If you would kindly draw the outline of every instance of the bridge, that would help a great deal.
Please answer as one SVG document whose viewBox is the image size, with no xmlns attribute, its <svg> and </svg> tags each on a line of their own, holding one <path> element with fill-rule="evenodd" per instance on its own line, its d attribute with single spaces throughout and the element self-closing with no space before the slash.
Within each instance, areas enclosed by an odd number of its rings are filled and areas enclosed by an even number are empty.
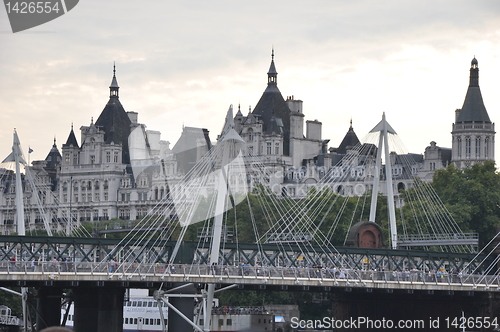
<svg viewBox="0 0 500 332">
<path fill-rule="evenodd" d="M 298 245 L 284 253 L 279 244 L 266 244 L 261 248 L 256 244 L 226 244 L 220 251 L 222 265 L 207 265 L 209 244 L 201 246 L 194 242 L 184 242 L 176 259 L 196 264 L 170 263 L 169 258 L 178 243 L 174 241 L 159 241 L 153 246 L 140 240 L 126 243 L 117 239 L 19 236 L 0 236 L 0 281 L 4 286 L 21 287 L 33 287 L 37 289 L 39 318 L 47 323 L 60 321 L 60 298 L 64 297 L 63 290 L 70 291 L 76 312 L 85 312 L 85 322 L 74 321 L 80 330 L 91 328 L 101 331 L 101 323 L 112 331 L 121 331 L 116 326 L 105 323 L 98 317 L 121 317 L 124 290 L 128 288 L 162 289 L 167 292 L 180 286 L 192 285 L 193 290 L 182 296 L 203 297 L 203 289 L 211 283 L 217 289 L 259 290 L 304 292 L 309 291 L 334 294 L 350 297 L 365 293 L 364 298 L 375 295 L 379 299 L 404 294 L 408 300 L 424 296 L 435 302 L 443 296 L 467 302 L 483 301 L 494 294 L 500 295 L 500 278 L 495 274 L 488 275 L 468 272 L 484 270 L 495 261 L 485 255 L 405 250 L 354 248 L 336 248 L 331 257 L 320 257 L 314 249 L 307 253 Z M 301 265 L 300 255 L 315 257 L 317 265 L 313 266 Z M 295 266 L 279 266 L 283 254 L 293 258 Z M 265 265 L 260 264 L 259 252 L 265 252 L 267 256 L 274 258 Z M 121 261 L 120 256 L 133 258 Z M 319 264 L 329 260 L 334 264 Z M 117 261 L 107 259 L 115 256 Z M 147 260 L 148 255 L 156 260 Z"/>
<path fill-rule="evenodd" d="M 145 288 L 157 290 L 156 299 L 165 303 L 170 309 L 169 324 L 180 331 L 190 330 L 207 331 L 215 292 L 228 289 L 307 292 L 312 290 L 337 296 L 336 314 L 340 317 L 348 317 L 361 312 L 386 317 L 404 316 L 413 313 L 428 317 L 437 311 L 456 315 L 459 310 L 478 317 L 499 314 L 500 283 L 498 273 L 498 257 L 495 251 L 475 253 L 478 236 L 462 232 L 446 210 L 433 195 L 430 188 L 417 180 L 407 196 L 425 197 L 425 206 L 404 202 L 407 206 L 419 210 L 413 217 L 427 213 L 423 222 L 416 221 L 419 230 L 432 229 L 433 234 L 398 235 L 390 175 L 386 179 L 389 213 L 389 249 L 384 249 L 381 229 L 375 222 L 382 144 L 388 142 L 387 133 L 395 133 L 384 119 L 372 130 L 381 133 L 376 161 L 372 171 L 375 182 L 364 241 L 375 248 L 364 247 L 358 237 L 355 247 L 332 246 L 332 236 L 336 233 L 339 217 L 325 227 L 328 213 L 338 208 L 340 214 L 348 203 L 328 176 L 306 200 L 290 201 L 261 186 L 273 182 L 274 171 L 254 159 L 245 149 L 245 143 L 227 122 L 219 143 L 178 183 L 171 187 L 167 197 L 120 240 L 97 238 L 67 237 L 0 236 L 0 280 L 5 286 L 32 287 L 37 289 L 37 328 L 59 324 L 61 320 L 59 306 L 64 295 L 75 304 L 75 331 L 121 332 L 124 294 L 126 288 Z M 224 242 L 223 230 L 233 222 L 236 234 L 238 213 L 241 208 L 251 221 L 244 232 L 253 233 L 253 243 L 241 243 L 235 235 L 235 243 Z M 212 231 L 197 243 L 184 240 L 190 226 L 203 222 L 203 229 Z M 198 316 L 203 316 L 204 327 L 193 322 L 193 297 L 203 304 Z M 255 217 L 251 206 L 250 195 L 264 210 L 259 220 Z M 343 160 L 341 167 L 359 163 L 354 152 Z M 445 247 L 448 251 L 402 250 L 401 248 L 428 248 Z M 373 312 L 373 303 L 363 304 L 374 297 L 382 304 Z M 362 207 L 348 219 L 364 218 Z M 257 221 L 268 221 L 265 229 L 259 229 Z M 413 303 L 424 304 L 417 310 L 411 309 Z M 444 309 L 442 295 L 450 303 Z M 385 145 L 386 161 L 391 159 Z M 366 196 L 359 195 L 356 205 Z M 15 198 L 22 204 L 22 197 Z"/>
</svg>

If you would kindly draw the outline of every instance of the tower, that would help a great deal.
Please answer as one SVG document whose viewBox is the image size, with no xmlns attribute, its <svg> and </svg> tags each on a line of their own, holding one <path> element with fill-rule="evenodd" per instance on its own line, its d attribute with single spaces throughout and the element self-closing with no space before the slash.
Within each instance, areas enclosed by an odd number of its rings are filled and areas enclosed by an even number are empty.
<svg viewBox="0 0 500 332">
<path fill-rule="evenodd" d="M 455 111 L 455 122 L 452 128 L 452 163 L 458 168 L 468 167 L 475 163 L 480 163 L 489 160 L 494 160 L 494 140 L 495 136 L 494 123 L 491 122 L 487 111 L 485 107 L 479 85 L 479 71 L 477 58 L 476 60 L 475 56 L 471 62 L 469 85 L 462 108 Z"/>
<path fill-rule="evenodd" d="M 268 155 L 272 154 L 290 156 L 290 110 L 281 93 L 277 86 L 277 73 L 274 61 L 274 49 L 272 52 L 272 59 L 269 70 L 267 74 L 268 78 L 267 86 L 262 96 L 252 112 L 252 114 L 262 121 L 263 127 L 263 135 L 267 135 L 268 137 L 262 150 Z M 275 146 L 278 141 L 278 136 L 282 143 Z M 274 153 L 277 147 L 279 153 Z"/>
<path fill-rule="evenodd" d="M 108 102 L 95 123 L 96 127 L 104 131 L 104 141 L 107 145 L 112 143 L 121 145 L 122 151 L 121 162 L 124 164 L 130 164 L 130 155 L 128 143 L 128 139 L 130 132 L 131 121 L 119 100 L 119 88 L 116 77 L 116 71 L 114 65 L 112 81 L 110 87 L 110 97 Z"/>
</svg>

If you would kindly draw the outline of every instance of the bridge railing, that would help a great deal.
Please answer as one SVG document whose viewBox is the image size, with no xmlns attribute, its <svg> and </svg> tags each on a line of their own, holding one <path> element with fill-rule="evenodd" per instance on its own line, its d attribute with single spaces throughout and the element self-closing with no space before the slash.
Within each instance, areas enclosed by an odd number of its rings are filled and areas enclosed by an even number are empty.
<svg viewBox="0 0 500 332">
<path fill-rule="evenodd" d="M 222 265 L 182 264 L 137 263 L 119 262 L 97 262 L 45 261 L 0 261 L 0 274 L 73 274 L 77 275 L 94 274 L 102 274 L 110 276 L 121 275 L 151 275 L 156 276 L 179 275 L 186 277 L 194 276 L 203 277 L 212 277 L 219 281 L 223 278 L 256 278 L 265 279 L 274 278 L 282 279 L 286 278 L 303 279 L 313 279 L 341 281 L 391 283 L 458 284 L 469 284 L 500 288 L 500 277 L 496 275 L 466 274 L 461 272 L 456 273 L 439 270 L 435 271 L 424 271 L 415 269 L 400 271 L 359 270 L 340 267 L 285 267 L 253 266 L 246 264 L 234 266 Z"/>
</svg>

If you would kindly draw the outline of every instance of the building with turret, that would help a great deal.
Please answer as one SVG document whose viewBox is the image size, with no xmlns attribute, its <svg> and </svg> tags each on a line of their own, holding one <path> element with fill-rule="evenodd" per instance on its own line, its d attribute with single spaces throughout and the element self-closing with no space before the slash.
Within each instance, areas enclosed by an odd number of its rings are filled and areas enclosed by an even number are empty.
<svg viewBox="0 0 500 332">
<path fill-rule="evenodd" d="M 138 121 L 138 113 L 125 110 L 120 100 L 116 71 L 113 67 L 113 75 L 109 91 L 109 99 L 96 121 L 91 118 L 89 125 L 80 127 L 79 140 L 72 126 L 60 153 L 55 140 L 45 160 L 33 161 L 31 168 L 36 179 L 29 182 L 26 177 L 23 182 L 26 209 L 25 222 L 27 230 L 42 229 L 48 226 L 55 230 L 71 231 L 72 227 L 82 222 L 93 222 L 117 218 L 130 221 L 140 219 L 162 200 L 168 198 L 171 186 L 179 181 L 212 147 L 208 129 L 184 127 L 181 136 L 172 149 L 169 142 L 162 140 L 160 132 L 151 130 Z M 377 147 L 372 144 L 361 144 L 351 122 L 345 136 L 337 145 L 322 137 L 322 123 L 317 120 L 305 120 L 302 101 L 293 96 L 283 97 L 278 87 L 277 73 L 273 49 L 265 90 L 254 109 L 243 115 L 240 106 L 234 118 L 234 128 L 246 143 L 250 156 L 264 165 L 268 172 L 276 175 L 269 183 L 277 194 L 298 199 L 306 196 L 310 188 L 327 179 L 332 190 L 343 195 L 360 195 L 372 188 Z M 388 173 L 392 176 L 397 207 L 404 203 L 397 193 L 412 186 L 413 177 L 417 176 L 429 182 L 436 170 L 446 168 L 451 162 L 462 169 L 476 163 L 494 159 L 494 126 L 487 113 L 479 87 L 478 63 L 475 57 L 471 63 L 469 85 L 463 106 L 456 111 L 452 132 L 452 148 L 440 147 L 433 140 L 423 154 L 391 155 L 391 171 L 380 170 L 382 182 Z M 5 171 L 0 178 L 0 221 L 2 234 L 9 234 L 15 231 L 14 216 L 15 185 L 12 171 Z M 44 205 L 41 211 L 37 205 Z"/>
<path fill-rule="evenodd" d="M 494 125 L 491 121 L 485 106 L 483 100 L 479 84 L 479 69 L 477 60 L 475 56 L 471 62 L 469 84 L 462 108 L 455 111 L 455 121 L 452 128 L 452 155 L 451 160 L 454 165 L 459 168 L 469 167 L 475 163 L 480 163 L 489 160 L 494 160 L 495 136 L 495 130 Z"/>
<path fill-rule="evenodd" d="M 287 97 L 285 101 L 278 87 L 276 66 L 274 60 L 274 51 L 273 49 L 271 62 L 267 77 L 267 86 L 263 94 L 253 110 L 249 112 L 247 116 L 243 115 L 240 108 L 234 118 L 235 129 L 246 142 L 248 146 L 249 152 L 252 156 L 258 156 L 265 165 L 298 168 L 302 166 L 304 160 L 315 158 L 321 152 L 323 140 L 321 131 L 322 123 L 317 120 L 311 121 L 306 121 L 306 132 L 304 136 L 304 122 L 303 101 L 297 100 L 292 96 Z"/>
</svg>

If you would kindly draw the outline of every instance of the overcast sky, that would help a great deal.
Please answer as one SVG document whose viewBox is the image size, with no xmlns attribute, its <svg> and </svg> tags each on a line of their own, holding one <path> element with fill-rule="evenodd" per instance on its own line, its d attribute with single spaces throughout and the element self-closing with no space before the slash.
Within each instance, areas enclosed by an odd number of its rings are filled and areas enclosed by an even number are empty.
<svg viewBox="0 0 500 332">
<path fill-rule="evenodd" d="M 80 143 L 80 126 L 89 125 L 92 117 L 96 120 L 108 100 L 114 60 L 124 110 L 139 112 L 139 121 L 149 129 L 162 131 L 162 139 L 175 143 L 184 125 L 209 128 L 213 141 L 222 128 L 225 114 L 230 104 L 240 105 L 244 114 L 255 106 L 266 87 L 271 51 L 274 45 L 279 88 L 285 98 L 290 95 L 303 100 L 306 119 L 323 121 L 323 138 L 330 139 L 330 146 L 337 147 L 347 131 L 352 117 L 354 130 L 361 140 L 378 122 L 383 112 L 410 152 L 423 153 L 429 142 L 436 141 L 439 146 L 451 147 L 451 132 L 455 109 L 462 107 L 468 84 L 470 62 L 475 55 L 480 67 L 480 85 L 486 107 L 493 122 L 500 120 L 500 1 L 355 0 L 345 1 L 324 0 L 294 1 L 187 0 L 183 1 L 82 0 L 75 8 L 63 16 L 45 24 L 16 34 L 11 32 L 5 9 L 0 10 L 0 158 L 7 156 L 11 150 L 13 129 L 17 128 L 25 154 L 29 145 L 34 150 L 30 160 L 45 159 L 56 136 L 59 149 L 66 142 L 72 123 Z M 500 158 L 500 140 L 496 139 L 496 158 Z"/>
</svg>

